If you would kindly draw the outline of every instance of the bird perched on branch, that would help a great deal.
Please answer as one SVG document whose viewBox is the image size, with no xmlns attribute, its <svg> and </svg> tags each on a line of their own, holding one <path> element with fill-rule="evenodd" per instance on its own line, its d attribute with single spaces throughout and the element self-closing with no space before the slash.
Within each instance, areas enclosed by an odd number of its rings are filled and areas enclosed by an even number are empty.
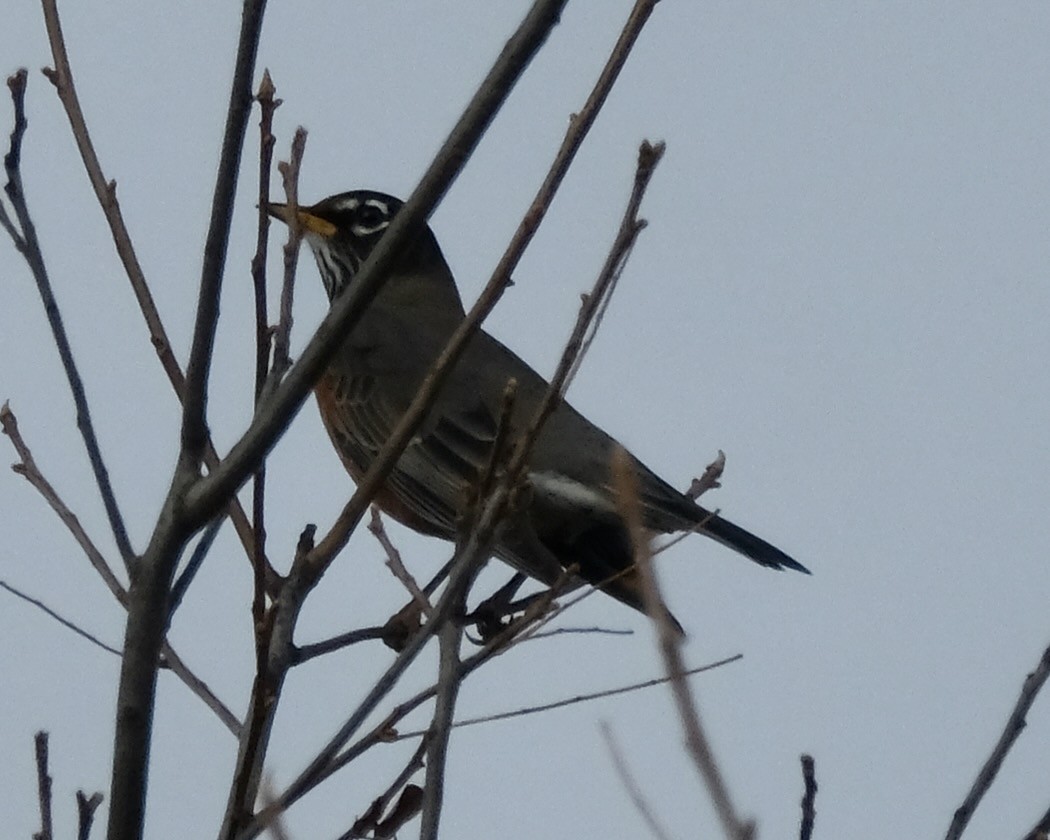
<svg viewBox="0 0 1050 840">
<path fill-rule="evenodd" d="M 359 321 L 350 331 L 315 388 L 323 422 L 346 469 L 359 482 L 408 407 L 425 376 L 465 314 L 455 281 L 431 230 L 426 225 L 400 253 Z M 494 553 L 518 570 L 551 586 L 571 564 L 582 578 L 631 607 L 644 611 L 640 577 L 634 569 L 631 539 L 618 507 L 610 465 L 617 442 L 562 400 L 541 429 L 528 461 L 524 498 L 501 530 Z M 549 384 L 526 363 L 491 335 L 480 330 L 470 341 L 414 438 L 408 445 L 374 501 L 388 514 L 416 531 L 454 541 L 462 508 L 490 459 L 508 380 L 518 383 L 510 420 L 511 436 L 527 427 Z M 335 195 L 298 211 L 299 226 L 313 253 L 330 301 L 347 289 L 403 203 L 384 193 L 359 190 Z M 771 544 L 702 507 L 657 476 L 633 456 L 627 456 L 636 476 L 643 525 L 652 532 L 700 531 L 766 568 L 806 571 L 805 567 Z M 286 205 L 269 204 L 268 213 L 289 223 Z"/>
</svg>

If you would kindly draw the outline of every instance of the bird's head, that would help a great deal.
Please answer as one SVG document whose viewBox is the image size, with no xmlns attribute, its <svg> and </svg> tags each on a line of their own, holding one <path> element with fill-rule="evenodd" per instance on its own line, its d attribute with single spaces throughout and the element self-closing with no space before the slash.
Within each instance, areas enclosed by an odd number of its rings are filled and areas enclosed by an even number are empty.
<svg viewBox="0 0 1050 840">
<path fill-rule="evenodd" d="M 304 238 L 312 250 L 330 300 L 347 287 L 368 257 L 403 204 L 399 199 L 383 193 L 367 190 L 356 190 L 331 196 L 311 206 L 298 208 L 298 220 Z M 429 226 L 424 228 L 399 255 L 396 267 L 397 272 L 416 274 L 446 264 Z M 279 203 L 269 203 L 266 210 L 270 215 L 286 223 L 290 223 L 289 206 Z"/>
</svg>

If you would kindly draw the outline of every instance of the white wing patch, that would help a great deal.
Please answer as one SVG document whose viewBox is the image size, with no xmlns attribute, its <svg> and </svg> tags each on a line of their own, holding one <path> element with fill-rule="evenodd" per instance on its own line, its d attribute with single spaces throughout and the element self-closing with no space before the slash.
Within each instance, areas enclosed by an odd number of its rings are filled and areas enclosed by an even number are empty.
<svg viewBox="0 0 1050 840">
<path fill-rule="evenodd" d="M 559 473 L 547 471 L 545 472 L 529 472 L 529 480 L 535 492 L 542 495 L 567 507 L 573 507 L 604 512 L 616 512 L 614 500 L 590 486 Z"/>
</svg>

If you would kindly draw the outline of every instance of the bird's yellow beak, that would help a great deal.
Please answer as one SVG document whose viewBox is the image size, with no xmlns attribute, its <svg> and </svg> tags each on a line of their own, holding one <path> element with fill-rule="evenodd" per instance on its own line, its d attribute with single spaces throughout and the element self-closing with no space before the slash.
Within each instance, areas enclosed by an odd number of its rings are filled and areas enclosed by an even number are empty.
<svg viewBox="0 0 1050 840">
<path fill-rule="evenodd" d="M 300 207 L 298 211 L 298 221 L 302 231 L 313 233 L 324 238 L 330 238 L 335 235 L 337 229 L 334 224 L 312 213 L 308 209 Z M 268 203 L 266 207 L 268 214 L 286 224 L 290 224 L 290 212 L 288 206 L 282 203 Z"/>
</svg>

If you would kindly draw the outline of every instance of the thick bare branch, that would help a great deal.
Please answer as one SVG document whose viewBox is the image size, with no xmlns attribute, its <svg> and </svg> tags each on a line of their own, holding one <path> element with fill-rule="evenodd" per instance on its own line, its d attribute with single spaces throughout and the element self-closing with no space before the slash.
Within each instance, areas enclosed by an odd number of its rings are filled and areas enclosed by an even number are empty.
<svg viewBox="0 0 1050 840">
<path fill-rule="evenodd" d="M 230 503 L 232 491 L 217 499 L 208 516 L 196 520 L 185 515 L 184 499 L 187 488 L 198 481 L 208 442 L 205 413 L 208 378 L 219 309 L 219 300 L 240 157 L 252 102 L 251 83 L 265 4 L 264 0 L 246 0 L 242 8 L 242 19 L 209 228 L 205 246 L 196 319 L 186 377 L 180 454 L 169 492 L 132 585 L 117 704 L 117 718 L 107 840 L 138 840 L 142 837 L 159 652 L 163 644 L 167 623 L 167 602 L 177 563 L 188 537 Z M 243 479 L 258 467 L 258 459 L 246 464 Z"/>
</svg>

